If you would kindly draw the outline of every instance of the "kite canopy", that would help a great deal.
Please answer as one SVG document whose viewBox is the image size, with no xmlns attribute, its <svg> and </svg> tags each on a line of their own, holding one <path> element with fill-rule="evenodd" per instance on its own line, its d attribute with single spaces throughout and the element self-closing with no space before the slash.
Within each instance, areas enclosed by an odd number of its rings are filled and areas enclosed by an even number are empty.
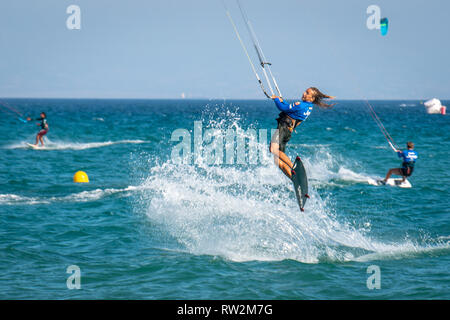
<svg viewBox="0 0 450 320">
<path fill-rule="evenodd" d="M 380 27 L 381 35 L 384 36 L 387 34 L 388 30 L 388 18 L 382 18 L 380 21 Z"/>
<path fill-rule="evenodd" d="M 427 113 L 432 114 L 439 114 L 437 113 L 445 114 L 446 112 L 446 107 L 444 106 L 442 106 L 441 101 L 438 99 L 434 98 L 423 103 L 426 108 Z"/>
</svg>

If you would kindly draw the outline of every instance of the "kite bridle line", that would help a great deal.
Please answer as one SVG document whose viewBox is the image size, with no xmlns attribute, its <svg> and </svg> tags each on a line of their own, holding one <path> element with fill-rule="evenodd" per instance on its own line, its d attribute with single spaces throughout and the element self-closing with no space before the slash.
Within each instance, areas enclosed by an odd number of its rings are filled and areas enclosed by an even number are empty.
<svg viewBox="0 0 450 320">
<path fill-rule="evenodd" d="M 246 25 L 248 31 L 252 39 L 254 47 L 261 65 L 264 74 L 269 87 L 273 96 L 273 90 L 269 78 L 265 69 L 265 65 L 266 65 L 275 87 L 277 91 L 279 96 L 282 97 L 282 95 L 275 78 L 271 70 L 270 66 L 272 65 L 266 58 L 262 50 L 261 46 L 252 26 L 239 0 L 236 0 L 240 10 L 241 14 Z"/>
<path fill-rule="evenodd" d="M 377 125 L 392 149 L 396 152 L 399 149 L 395 143 L 392 137 L 384 126 L 380 119 L 367 99 L 364 99 L 369 109 L 369 112 L 371 116 L 374 120 Z"/>
<path fill-rule="evenodd" d="M 24 117 L 22 113 L 21 113 L 16 109 L 14 108 L 4 101 L 0 100 L 0 107 L 2 107 L 7 110 L 12 114 L 18 118 L 21 121 L 25 123 L 27 123 L 28 122 L 24 119 L 22 118 Z"/>
<path fill-rule="evenodd" d="M 271 95 L 268 94 L 260 77 L 258 74 L 246 47 L 239 33 L 232 17 L 225 4 L 224 0 L 221 0 L 229 20 L 232 26 L 244 52 L 246 55 L 255 76 L 265 96 L 270 99 L 274 94 L 269 78 L 265 69 L 266 64 L 268 69 L 278 93 L 281 98 L 281 93 L 279 89 L 278 85 L 271 71 L 270 67 L 271 63 L 267 62 L 263 53 L 259 45 L 259 43 L 253 30 L 238 0 L 238 4 L 241 10 L 241 13 L 246 24 L 248 30 L 250 34 L 262 68 L 265 77 L 270 91 Z"/>
</svg>

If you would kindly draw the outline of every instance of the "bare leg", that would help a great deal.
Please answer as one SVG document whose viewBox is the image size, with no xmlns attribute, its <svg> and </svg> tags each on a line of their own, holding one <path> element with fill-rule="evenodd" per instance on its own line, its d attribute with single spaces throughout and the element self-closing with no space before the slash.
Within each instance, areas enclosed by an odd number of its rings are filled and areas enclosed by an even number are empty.
<svg viewBox="0 0 450 320">
<path fill-rule="evenodd" d="M 35 146 L 38 146 L 40 136 L 38 135 L 40 134 L 37 134 L 36 139 Z"/>
<path fill-rule="evenodd" d="M 401 176 L 403 176 L 401 169 L 397 168 L 393 168 L 395 169 L 390 169 L 387 174 L 384 180 L 385 181 L 387 181 L 390 177 L 393 174 Z M 406 178 L 404 177 L 403 177 L 404 179 Z"/>
<path fill-rule="evenodd" d="M 39 139 L 40 141 L 42 146 L 44 146 L 43 137 L 44 136 L 40 136 Z"/>
<path fill-rule="evenodd" d="M 279 155 L 280 159 L 284 162 L 291 168 L 293 168 L 293 164 L 289 157 L 283 152 L 281 151 L 279 151 Z"/>
<path fill-rule="evenodd" d="M 274 154 L 274 158 L 275 164 L 279 166 L 279 167 L 287 177 L 291 179 L 292 178 L 292 174 L 291 170 L 293 166 L 292 162 L 291 161 L 287 155 L 283 152 L 279 150 L 279 145 L 276 143 L 271 143 L 270 150 L 271 153 Z"/>
</svg>

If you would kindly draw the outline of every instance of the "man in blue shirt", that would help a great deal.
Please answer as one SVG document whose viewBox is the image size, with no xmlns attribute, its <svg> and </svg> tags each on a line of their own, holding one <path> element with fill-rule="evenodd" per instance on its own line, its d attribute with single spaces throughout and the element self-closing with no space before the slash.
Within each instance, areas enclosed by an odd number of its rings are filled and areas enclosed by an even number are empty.
<svg viewBox="0 0 450 320">
<path fill-rule="evenodd" d="M 402 183 L 406 178 L 412 175 L 414 168 L 415 162 L 418 158 L 418 155 L 416 151 L 414 151 L 414 142 L 407 142 L 407 151 L 396 150 L 398 157 L 403 159 L 402 168 L 394 168 L 389 170 L 384 180 L 380 181 L 385 184 L 392 174 L 398 175 L 403 177 Z"/>
<path fill-rule="evenodd" d="M 313 109 L 313 105 L 317 105 L 326 108 L 333 106 L 322 102 L 323 98 L 333 99 L 335 98 L 324 94 L 314 87 L 310 87 L 302 94 L 302 102 L 297 102 L 289 104 L 283 101 L 283 99 L 277 96 L 272 96 L 276 106 L 281 112 L 276 120 L 278 123 L 277 129 L 272 137 L 269 151 L 274 155 L 275 164 L 276 163 L 287 177 L 292 178 L 292 171 L 293 163 L 285 153 L 285 148 L 288 141 L 290 140 L 292 132 L 300 123 L 308 118 Z"/>
</svg>

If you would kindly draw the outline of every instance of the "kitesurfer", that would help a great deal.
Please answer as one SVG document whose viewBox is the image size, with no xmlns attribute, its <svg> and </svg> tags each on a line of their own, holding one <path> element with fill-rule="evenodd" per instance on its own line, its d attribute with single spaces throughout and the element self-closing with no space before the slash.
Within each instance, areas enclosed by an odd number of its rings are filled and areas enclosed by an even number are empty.
<svg viewBox="0 0 450 320">
<path fill-rule="evenodd" d="M 40 116 L 41 117 L 36 119 L 36 120 L 41 122 L 36 124 L 41 127 L 41 129 L 38 133 L 36 137 L 36 141 L 35 146 L 38 146 L 40 140 L 42 146 L 44 146 L 43 136 L 46 135 L 49 129 L 49 127 L 47 121 L 46 113 L 45 112 L 41 112 Z M 30 121 L 32 120 L 28 116 L 27 120 Z"/>
<path fill-rule="evenodd" d="M 314 87 L 310 87 L 303 93 L 301 102 L 296 102 L 289 104 L 283 101 L 281 97 L 274 95 L 271 97 L 274 101 L 276 106 L 281 112 L 276 120 L 278 124 L 277 129 L 272 137 L 270 147 L 270 151 L 274 156 L 275 164 L 278 165 L 285 175 L 290 178 L 292 177 L 292 171 L 293 163 L 285 153 L 285 148 L 287 143 L 290 139 L 293 131 L 301 122 L 307 119 L 313 109 L 313 105 L 318 105 L 319 107 L 328 108 L 332 107 L 335 104 L 327 104 L 322 101 L 324 99 L 334 99 L 334 96 L 329 96 L 323 93 L 318 89 Z"/>
<path fill-rule="evenodd" d="M 418 158 L 418 155 L 416 151 L 414 151 L 414 142 L 407 142 L 407 150 L 403 151 L 399 150 L 395 150 L 397 153 L 399 158 L 403 158 L 402 168 L 394 168 L 389 170 L 384 180 L 380 180 L 382 184 L 385 184 L 392 174 L 398 175 L 403 177 L 402 184 L 406 179 L 406 178 L 412 175 L 414 168 L 415 163 Z"/>
</svg>

